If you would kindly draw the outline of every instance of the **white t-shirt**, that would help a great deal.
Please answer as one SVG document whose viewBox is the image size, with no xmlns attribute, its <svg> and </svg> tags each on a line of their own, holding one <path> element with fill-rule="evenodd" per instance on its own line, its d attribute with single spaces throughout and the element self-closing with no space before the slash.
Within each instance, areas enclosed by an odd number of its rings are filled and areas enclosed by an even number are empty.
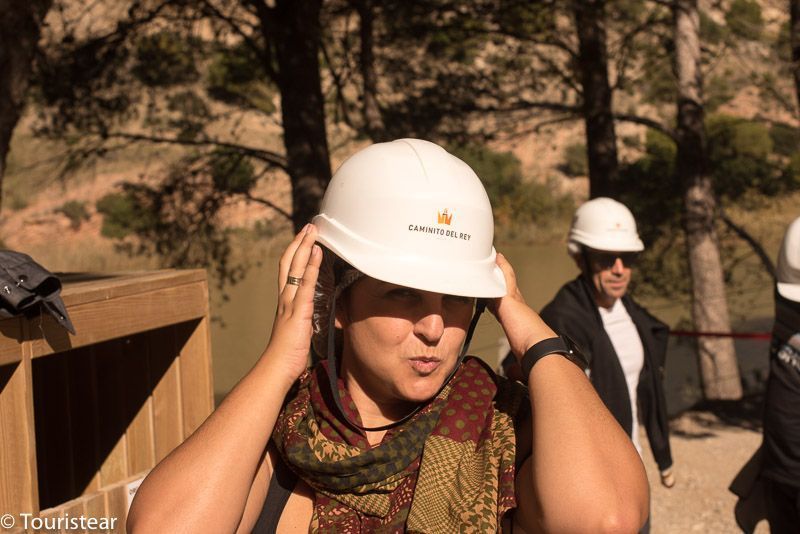
<svg viewBox="0 0 800 534">
<path fill-rule="evenodd" d="M 631 439 L 641 456 L 642 451 L 639 439 L 638 427 L 637 390 L 639 378 L 644 362 L 644 349 L 636 327 L 627 311 L 622 303 L 618 298 L 610 310 L 603 307 L 598 308 L 606 332 L 610 339 L 619 360 L 625 376 L 631 405 L 632 421 Z"/>
</svg>

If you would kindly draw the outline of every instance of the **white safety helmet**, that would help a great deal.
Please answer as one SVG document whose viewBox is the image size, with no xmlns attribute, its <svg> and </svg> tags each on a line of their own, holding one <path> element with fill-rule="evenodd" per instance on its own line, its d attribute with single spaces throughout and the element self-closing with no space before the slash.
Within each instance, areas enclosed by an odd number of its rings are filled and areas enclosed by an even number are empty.
<svg viewBox="0 0 800 534">
<path fill-rule="evenodd" d="M 777 289 L 779 294 L 785 298 L 796 302 L 800 302 L 800 217 L 798 217 L 787 228 L 778 257 L 777 268 Z"/>
<path fill-rule="evenodd" d="M 481 181 L 468 165 L 436 144 L 418 139 L 401 139 L 390 142 L 374 144 L 358 152 L 345 161 L 333 176 L 322 201 L 320 214 L 312 220 L 318 229 L 317 240 L 346 262 L 365 274 L 380 280 L 417 289 L 469 297 L 488 298 L 503 297 L 506 292 L 504 276 L 495 261 L 496 253 L 492 244 L 494 227 L 491 205 Z"/>
<path fill-rule="evenodd" d="M 580 254 L 582 245 L 596 250 L 626 252 L 638 252 L 643 250 L 644 246 L 638 234 L 635 220 L 631 212 L 624 204 L 607 197 L 598 197 L 586 202 L 576 210 L 568 236 L 568 251 L 572 256 Z"/>
</svg>

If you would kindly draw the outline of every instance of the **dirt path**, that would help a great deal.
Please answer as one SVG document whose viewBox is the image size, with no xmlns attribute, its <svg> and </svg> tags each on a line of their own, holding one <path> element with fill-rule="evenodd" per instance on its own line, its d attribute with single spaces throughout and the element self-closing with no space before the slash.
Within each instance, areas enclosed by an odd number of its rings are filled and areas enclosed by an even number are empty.
<svg viewBox="0 0 800 534">
<path fill-rule="evenodd" d="M 736 497 L 726 489 L 735 475 L 761 443 L 761 432 L 753 425 L 730 424 L 712 413 L 704 412 L 688 412 L 672 422 L 671 444 L 677 483 L 671 490 L 660 485 L 658 471 L 646 442 L 646 436 L 642 435 L 645 465 L 651 485 L 651 533 L 656 534 L 698 532 L 703 533 L 736 533 L 741 531 L 736 525 L 733 514 Z M 764 534 L 770 532 L 766 522 L 762 520 L 755 533 Z"/>
</svg>

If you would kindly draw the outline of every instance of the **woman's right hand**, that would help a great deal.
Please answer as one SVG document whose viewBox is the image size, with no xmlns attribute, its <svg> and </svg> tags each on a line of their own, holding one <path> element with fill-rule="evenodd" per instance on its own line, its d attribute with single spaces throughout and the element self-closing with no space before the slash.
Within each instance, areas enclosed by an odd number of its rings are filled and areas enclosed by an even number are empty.
<svg viewBox="0 0 800 534">
<path fill-rule="evenodd" d="M 313 329 L 312 322 L 314 292 L 322 258 L 322 249 L 315 243 L 317 232 L 315 225 L 309 224 L 298 233 L 282 255 L 279 264 L 279 295 L 276 314 L 269 343 L 262 358 L 268 359 L 277 370 L 286 373 L 285 378 L 293 383 L 307 367 L 308 357 Z M 288 276 L 302 279 L 301 285 L 287 283 Z"/>
<path fill-rule="evenodd" d="M 539 315 L 527 304 L 517 284 L 516 276 L 510 263 L 499 251 L 496 256 L 496 263 L 503 273 L 506 281 L 507 293 L 504 297 L 489 300 L 488 309 L 497 319 L 506 334 L 512 352 L 519 361 L 530 347 L 542 340 L 556 335 L 543 321 Z"/>
</svg>

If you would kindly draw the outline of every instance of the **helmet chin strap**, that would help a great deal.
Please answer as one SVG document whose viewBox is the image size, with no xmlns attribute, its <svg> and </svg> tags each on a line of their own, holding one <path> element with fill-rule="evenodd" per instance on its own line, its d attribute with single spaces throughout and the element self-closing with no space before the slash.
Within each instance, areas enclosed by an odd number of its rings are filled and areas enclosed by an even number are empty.
<svg viewBox="0 0 800 534">
<path fill-rule="evenodd" d="M 427 401 L 420 403 L 410 412 L 398 420 L 385 425 L 374 427 L 366 427 L 350 419 L 343 407 L 338 388 L 338 374 L 335 345 L 335 320 L 336 300 L 338 296 L 345 288 L 340 286 L 334 290 L 331 299 L 330 313 L 327 348 L 327 374 L 332 396 L 339 411 L 345 422 L 353 427 L 362 431 L 378 431 L 387 430 L 398 426 L 406 422 L 417 413 L 442 391 L 456 373 L 468 350 L 473 335 L 479 319 L 486 307 L 486 299 L 477 299 L 475 311 L 468 328 L 462 348 L 456 363 L 435 395 Z"/>
</svg>

